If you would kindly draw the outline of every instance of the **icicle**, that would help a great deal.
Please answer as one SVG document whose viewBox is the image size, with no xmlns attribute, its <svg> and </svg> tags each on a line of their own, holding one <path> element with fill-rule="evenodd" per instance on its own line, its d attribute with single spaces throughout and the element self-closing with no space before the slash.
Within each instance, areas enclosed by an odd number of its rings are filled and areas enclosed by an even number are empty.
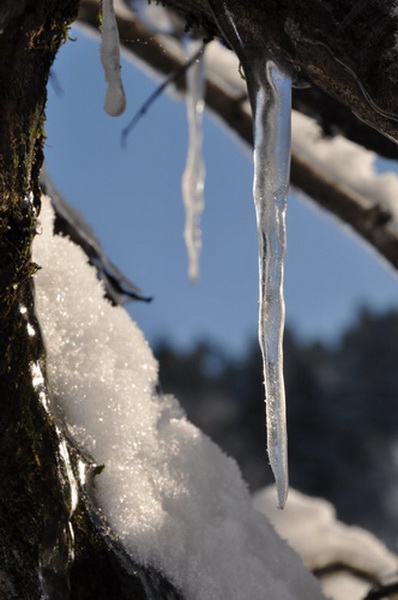
<svg viewBox="0 0 398 600">
<path fill-rule="evenodd" d="M 187 72 L 187 111 L 189 134 L 188 152 L 186 166 L 182 178 L 182 189 L 185 212 L 185 222 L 184 237 L 187 250 L 189 266 L 189 276 L 193 284 L 199 279 L 199 262 L 201 247 L 201 232 L 200 221 L 204 206 L 204 199 L 203 195 L 205 172 L 205 167 L 202 152 L 202 122 L 204 103 L 204 53 L 202 52 L 197 59 L 189 68 Z M 197 53 L 197 44 L 192 44 L 192 55 Z"/>
<path fill-rule="evenodd" d="M 118 116 L 124 112 L 126 105 L 125 95 L 120 74 L 120 46 L 118 30 L 113 5 L 113 0 L 102 0 L 102 17 L 101 60 L 105 74 L 105 78 L 108 84 L 104 106 L 105 111 L 111 116 Z"/>
<path fill-rule="evenodd" d="M 268 455 L 277 486 L 279 505 L 282 509 L 286 501 L 288 490 L 287 444 L 285 398 L 283 374 L 283 355 L 282 344 L 285 315 L 283 292 L 284 259 L 286 250 L 286 228 L 285 223 L 290 164 L 290 139 L 291 83 L 290 78 L 280 70 L 277 64 L 269 56 L 261 57 L 259 48 L 254 46 L 249 50 L 243 42 L 226 2 L 220 4 L 208 0 L 221 30 L 238 55 L 244 69 L 253 115 L 254 139 L 254 178 L 253 191 L 256 214 L 259 248 L 259 341 L 262 354 L 266 400 L 267 434 Z"/>
<path fill-rule="evenodd" d="M 285 395 L 283 373 L 283 352 L 282 347 L 285 313 L 283 286 L 284 261 L 286 249 L 286 214 L 290 164 L 290 137 L 291 81 L 277 66 L 272 60 L 258 62 L 256 75 L 261 86 L 257 89 L 254 111 L 254 181 L 253 191 L 256 213 L 259 247 L 259 340 L 262 353 L 266 396 L 267 432 L 268 454 L 277 485 L 279 505 L 284 506 L 288 490 L 287 443 L 285 408 Z"/>
</svg>

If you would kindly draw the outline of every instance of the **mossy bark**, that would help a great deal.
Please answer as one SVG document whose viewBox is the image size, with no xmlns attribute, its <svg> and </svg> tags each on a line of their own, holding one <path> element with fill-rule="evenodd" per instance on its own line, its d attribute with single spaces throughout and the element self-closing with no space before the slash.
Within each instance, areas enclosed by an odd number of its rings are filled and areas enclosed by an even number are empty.
<svg viewBox="0 0 398 600">
<path fill-rule="evenodd" d="M 58 437 L 50 415 L 46 409 L 47 393 L 43 375 L 45 371 L 43 344 L 34 314 L 32 276 L 35 271 L 30 254 L 39 202 L 38 175 L 42 160 L 44 109 L 49 70 L 58 47 L 65 37 L 68 24 L 76 17 L 77 1 L 40 0 L 20 4 L 20 10 L 3 11 L 0 38 L 0 404 L 0 483 L 0 597 L 10 600 L 14 598 L 29 600 L 43 597 L 47 591 L 43 569 L 48 549 L 62 546 L 62 530 L 69 514 L 57 458 Z"/>
<path fill-rule="evenodd" d="M 113 600 L 155 598 L 176 599 L 180 596 L 165 579 L 153 570 L 134 564 L 117 544 L 93 503 L 88 489 L 77 485 L 72 467 L 77 460 L 76 451 L 66 439 L 51 410 L 51 400 L 46 381 L 45 352 L 34 309 L 33 276 L 37 267 L 31 262 L 31 245 L 40 208 L 39 172 L 43 161 L 44 115 L 47 82 L 51 65 L 59 47 L 68 35 L 68 26 L 77 16 L 78 0 L 27 0 L 16 2 L 6 0 L 0 8 L 0 432 L 0 600 L 34 600 L 45 599 Z M 73 492 L 78 500 L 72 501 Z"/>
</svg>

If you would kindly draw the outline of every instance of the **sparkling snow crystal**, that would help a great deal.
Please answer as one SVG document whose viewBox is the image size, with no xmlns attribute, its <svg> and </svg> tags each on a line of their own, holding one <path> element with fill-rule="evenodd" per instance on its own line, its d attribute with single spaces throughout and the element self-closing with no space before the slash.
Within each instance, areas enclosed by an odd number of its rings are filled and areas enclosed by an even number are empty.
<svg viewBox="0 0 398 600">
<path fill-rule="evenodd" d="M 53 214 L 48 199 L 44 197 L 42 214 L 43 234 L 34 240 L 34 258 L 43 268 L 36 274 L 36 305 L 46 346 L 49 383 L 75 442 L 99 464 L 106 465 L 101 474 L 96 476 L 96 500 L 114 531 L 126 548 L 137 560 L 158 568 L 179 588 L 187 600 L 205 600 L 227 598 L 231 600 L 316 600 L 323 597 L 317 582 L 303 567 L 297 555 L 279 539 L 266 518 L 254 509 L 235 462 L 223 454 L 219 448 L 186 419 L 176 400 L 169 396 L 164 397 L 156 395 L 157 364 L 140 330 L 121 307 L 113 307 L 104 299 L 103 288 L 82 250 L 66 238 L 52 235 Z"/>
</svg>

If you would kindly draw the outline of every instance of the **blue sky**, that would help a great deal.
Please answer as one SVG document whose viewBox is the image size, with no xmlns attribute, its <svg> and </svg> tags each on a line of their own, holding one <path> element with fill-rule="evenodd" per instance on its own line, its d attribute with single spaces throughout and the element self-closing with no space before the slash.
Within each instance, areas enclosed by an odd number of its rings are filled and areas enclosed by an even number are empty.
<svg viewBox="0 0 398 600">
<path fill-rule="evenodd" d="M 194 287 L 188 280 L 186 254 L 183 241 L 184 217 L 181 196 L 181 176 L 185 163 L 187 136 L 185 104 L 165 96 L 159 99 L 131 133 L 127 149 L 120 147 L 121 130 L 156 87 L 156 83 L 127 61 L 123 61 L 122 74 L 127 97 L 127 112 L 119 118 L 111 118 L 102 110 L 106 86 L 100 64 L 98 41 L 86 38 L 80 29 L 71 32 L 77 41 L 69 41 L 60 51 L 54 70 L 61 93 L 50 83 L 49 89 L 46 155 L 47 167 L 56 185 L 68 200 L 79 208 L 96 233 L 110 257 L 128 277 L 155 299 L 151 304 L 131 304 L 129 311 L 141 326 L 150 342 L 166 337 L 180 347 L 188 347 L 198 339 L 208 338 L 233 353 L 240 352 L 257 330 L 257 245 L 252 195 L 252 167 L 250 152 L 209 117 L 205 118 L 204 145 L 207 173 L 205 193 L 206 205 L 203 221 L 203 246 L 200 282 Z M 309 202 L 291 194 L 288 215 L 288 250 L 285 279 L 287 319 L 303 337 L 335 340 L 360 305 L 372 306 L 378 310 L 398 306 L 398 279 L 356 238 Z"/>
</svg>

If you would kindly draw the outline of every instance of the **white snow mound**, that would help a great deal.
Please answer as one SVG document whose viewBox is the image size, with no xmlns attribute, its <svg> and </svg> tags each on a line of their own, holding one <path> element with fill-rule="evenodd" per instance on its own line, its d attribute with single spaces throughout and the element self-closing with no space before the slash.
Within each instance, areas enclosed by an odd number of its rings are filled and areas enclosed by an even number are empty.
<svg viewBox="0 0 398 600">
<path fill-rule="evenodd" d="M 96 478 L 96 500 L 117 536 L 135 559 L 159 569 L 180 589 L 187 600 L 266 600 L 317 600 L 323 598 L 318 583 L 304 567 L 296 554 L 276 534 L 267 519 L 252 507 L 251 500 L 236 463 L 187 420 L 176 400 L 169 396 L 159 396 L 155 391 L 158 371 L 157 364 L 141 332 L 123 308 L 111 306 L 104 298 L 104 290 L 82 250 L 65 237 L 53 236 L 53 212 L 48 198 L 44 196 L 41 218 L 44 233 L 36 237 L 33 252 L 34 260 L 42 267 L 36 276 L 36 307 L 46 346 L 49 382 L 75 442 L 105 468 Z"/>
</svg>

